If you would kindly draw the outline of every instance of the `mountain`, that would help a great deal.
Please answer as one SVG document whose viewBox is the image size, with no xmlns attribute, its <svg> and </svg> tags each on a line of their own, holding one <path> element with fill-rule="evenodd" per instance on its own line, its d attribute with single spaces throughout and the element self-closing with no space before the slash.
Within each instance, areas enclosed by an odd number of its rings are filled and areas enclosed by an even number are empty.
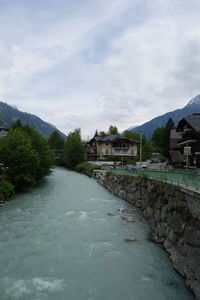
<svg viewBox="0 0 200 300">
<path fill-rule="evenodd" d="M 143 133 L 147 138 L 151 138 L 153 133 L 155 129 L 159 127 L 166 126 L 166 124 L 169 118 L 172 118 L 176 126 L 180 120 L 184 117 L 188 115 L 190 115 L 194 113 L 200 113 L 200 95 L 195 96 L 197 97 L 191 99 L 186 106 L 183 107 L 183 108 L 172 111 L 169 112 L 155 118 L 139 126 L 131 128 L 128 129 L 130 130 L 139 133 L 141 133 L 141 129 L 144 129 Z"/>
<path fill-rule="evenodd" d="M 61 132 L 54 126 L 44 121 L 38 117 L 34 115 L 25 112 L 19 111 L 16 107 L 12 106 L 0 101 L 0 126 L 6 127 L 10 127 L 14 121 L 18 120 L 19 119 L 21 120 L 23 124 L 27 124 L 35 127 L 37 131 L 39 131 L 43 136 L 48 137 L 52 132 L 56 130 L 60 133 L 62 137 L 66 138 L 65 134 Z"/>
</svg>

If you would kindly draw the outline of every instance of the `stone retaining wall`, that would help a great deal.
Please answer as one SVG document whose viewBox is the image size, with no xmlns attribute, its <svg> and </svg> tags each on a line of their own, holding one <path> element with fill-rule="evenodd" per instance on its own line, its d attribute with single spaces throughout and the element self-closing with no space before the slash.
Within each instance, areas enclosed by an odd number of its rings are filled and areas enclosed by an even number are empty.
<svg viewBox="0 0 200 300">
<path fill-rule="evenodd" d="M 162 182 L 143 177 L 138 177 L 123 175 L 118 175 L 110 174 L 105 171 L 96 170 L 93 177 L 101 184 L 114 194 L 138 207 L 142 210 L 145 217 L 149 222 L 152 228 L 152 239 L 157 243 L 162 244 L 164 248 L 170 255 L 174 267 L 182 276 L 186 278 L 186 284 L 193 292 L 197 299 L 200 299 L 200 194 L 194 191 Z"/>
</svg>

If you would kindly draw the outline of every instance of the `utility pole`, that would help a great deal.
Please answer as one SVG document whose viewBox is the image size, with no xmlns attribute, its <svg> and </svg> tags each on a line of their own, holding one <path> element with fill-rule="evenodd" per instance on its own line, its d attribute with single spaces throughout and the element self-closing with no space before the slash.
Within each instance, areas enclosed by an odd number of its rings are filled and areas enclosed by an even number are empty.
<svg viewBox="0 0 200 300">
<path fill-rule="evenodd" d="M 144 130 L 145 129 L 140 129 L 140 168 L 142 164 L 142 133 Z"/>
<path fill-rule="evenodd" d="M 124 165 L 124 163 L 123 150 L 123 142 L 122 144 L 122 169 Z"/>
</svg>

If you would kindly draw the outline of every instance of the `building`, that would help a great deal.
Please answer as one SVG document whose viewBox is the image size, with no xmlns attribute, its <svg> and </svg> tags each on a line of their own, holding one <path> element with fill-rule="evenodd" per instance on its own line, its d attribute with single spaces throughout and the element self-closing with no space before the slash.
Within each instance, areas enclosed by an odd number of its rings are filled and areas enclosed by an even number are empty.
<svg viewBox="0 0 200 300">
<path fill-rule="evenodd" d="M 200 168 L 200 113 L 195 113 L 193 114 L 185 117 L 179 121 L 176 131 L 178 134 L 179 138 L 177 139 L 177 143 L 176 150 L 181 154 L 183 162 L 186 167 L 193 168 L 197 167 Z"/>
<path fill-rule="evenodd" d="M 182 167 L 184 163 L 184 159 L 181 153 L 181 146 L 178 145 L 179 140 L 180 142 L 181 136 L 174 127 L 170 132 L 170 153 L 172 165 L 175 167 Z"/>
<path fill-rule="evenodd" d="M 8 133 L 9 129 L 5 127 L 0 127 L 0 138 L 1 138 L 5 137 Z"/>
<path fill-rule="evenodd" d="M 101 137 L 102 136 L 95 136 L 87 143 L 88 147 L 87 156 L 90 159 L 94 160 L 103 159 L 114 156 L 127 157 L 133 158 L 138 155 L 137 154 L 137 150 L 139 142 L 122 136 L 112 134 Z"/>
</svg>

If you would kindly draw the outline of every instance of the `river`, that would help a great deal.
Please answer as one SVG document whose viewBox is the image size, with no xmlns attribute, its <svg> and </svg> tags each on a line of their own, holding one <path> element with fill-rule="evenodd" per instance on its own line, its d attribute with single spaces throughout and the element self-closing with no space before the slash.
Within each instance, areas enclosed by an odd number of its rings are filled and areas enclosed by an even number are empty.
<svg viewBox="0 0 200 300">
<path fill-rule="evenodd" d="M 184 300 L 195 299 L 185 287 L 184 281 L 173 269 L 167 253 L 158 246 L 147 239 L 150 229 L 148 224 L 139 211 L 119 198 L 110 193 L 92 179 L 82 175 L 60 168 L 56 168 L 51 175 L 39 186 L 26 193 L 18 195 L 14 200 L 5 204 L 0 210 L 0 300 L 97 300 Z M 126 238 L 134 238 L 136 242 L 125 242 Z M 125 208 L 128 212 L 119 212 L 119 208 Z M 130 218 L 127 220 L 135 222 L 128 222 L 123 218 Z"/>
</svg>

